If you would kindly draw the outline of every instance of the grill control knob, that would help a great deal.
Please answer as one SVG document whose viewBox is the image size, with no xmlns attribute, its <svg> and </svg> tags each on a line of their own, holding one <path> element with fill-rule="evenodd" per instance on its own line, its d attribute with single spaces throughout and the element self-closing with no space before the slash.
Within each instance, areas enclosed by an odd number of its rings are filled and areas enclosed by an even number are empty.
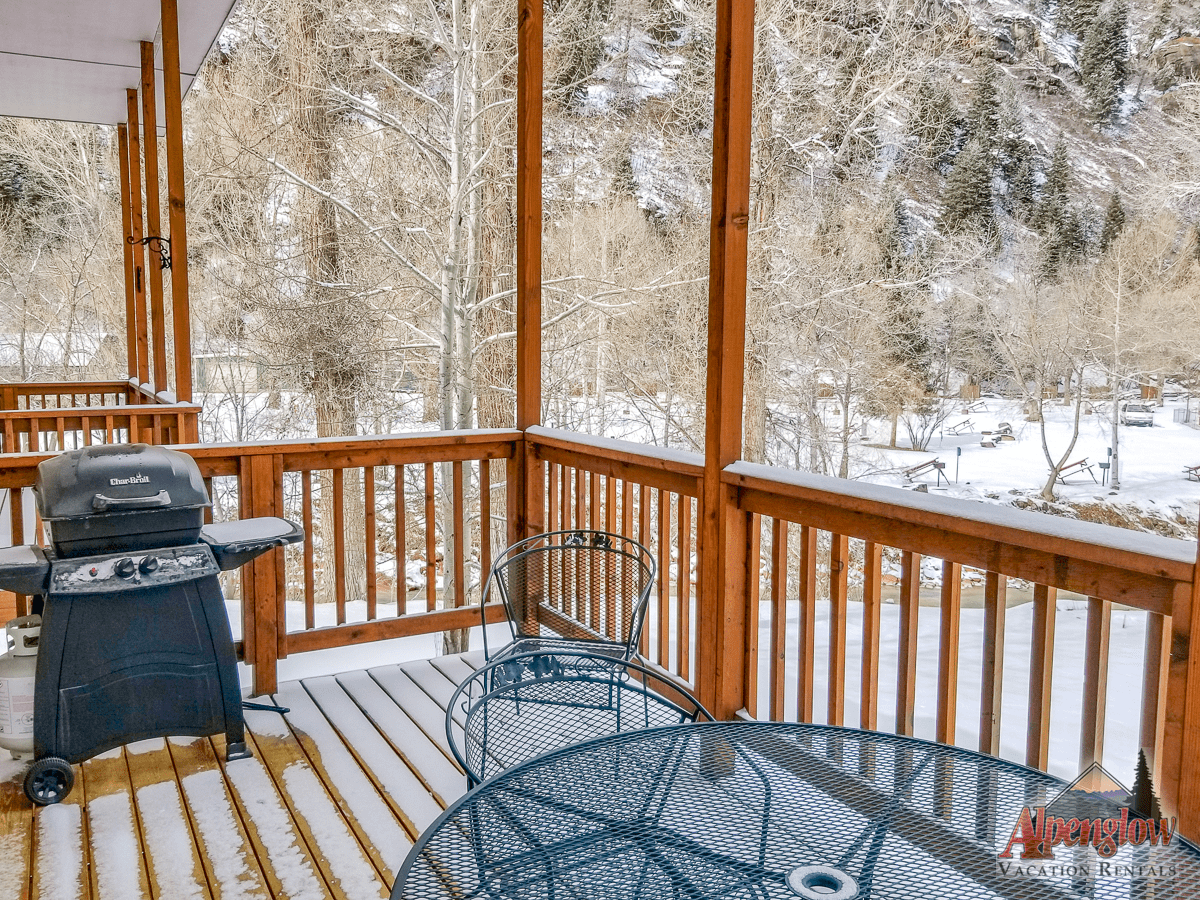
<svg viewBox="0 0 1200 900">
<path fill-rule="evenodd" d="M 132 576 L 136 569 L 134 561 L 130 558 L 122 558 L 115 563 L 115 572 L 118 576 L 126 578 Z"/>
<path fill-rule="evenodd" d="M 145 556 L 140 562 L 138 567 L 141 573 L 147 575 L 156 571 L 159 567 L 160 563 L 158 558 L 153 556 Z"/>
</svg>

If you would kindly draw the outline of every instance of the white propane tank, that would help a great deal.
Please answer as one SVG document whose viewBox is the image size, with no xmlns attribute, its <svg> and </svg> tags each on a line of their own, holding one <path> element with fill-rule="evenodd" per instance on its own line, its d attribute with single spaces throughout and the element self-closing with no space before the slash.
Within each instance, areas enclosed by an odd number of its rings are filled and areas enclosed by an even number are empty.
<svg viewBox="0 0 1200 900">
<path fill-rule="evenodd" d="M 34 746 L 34 686 L 41 616 L 33 615 L 13 619 L 6 624 L 6 645 L 11 645 L 7 653 L 0 657 L 0 748 L 7 749 L 14 759 L 32 759 Z"/>
</svg>

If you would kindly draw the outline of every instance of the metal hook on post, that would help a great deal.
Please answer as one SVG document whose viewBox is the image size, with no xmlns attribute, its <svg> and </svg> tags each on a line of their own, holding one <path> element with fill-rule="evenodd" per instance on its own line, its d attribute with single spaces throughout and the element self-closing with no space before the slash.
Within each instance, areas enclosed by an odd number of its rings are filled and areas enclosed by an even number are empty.
<svg viewBox="0 0 1200 900">
<path fill-rule="evenodd" d="M 127 240 L 130 244 L 141 244 L 146 246 L 152 251 L 158 253 L 160 269 L 166 270 L 171 268 L 170 239 L 154 235 L 137 240 L 130 236 Z"/>
</svg>

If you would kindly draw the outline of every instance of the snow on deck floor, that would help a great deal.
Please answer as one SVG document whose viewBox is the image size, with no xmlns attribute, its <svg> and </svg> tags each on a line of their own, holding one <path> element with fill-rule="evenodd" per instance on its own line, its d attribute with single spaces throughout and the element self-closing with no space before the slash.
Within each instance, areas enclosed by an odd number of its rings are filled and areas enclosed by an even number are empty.
<svg viewBox="0 0 1200 900">
<path fill-rule="evenodd" d="M 142 741 L 76 766 L 76 788 L 63 804 L 34 810 L 21 793 L 25 764 L 0 758 L 0 896 L 71 900 L 135 900 L 140 897 L 221 900 L 279 897 L 360 900 L 387 897 L 397 869 L 421 829 L 467 788 L 465 779 L 444 750 L 443 698 L 455 687 L 442 660 L 423 660 L 283 684 L 274 700 L 295 709 L 294 715 L 250 712 L 246 719 L 254 758 L 224 764 L 224 738 Z M 466 665 L 479 665 L 481 653 L 462 656 Z"/>
</svg>

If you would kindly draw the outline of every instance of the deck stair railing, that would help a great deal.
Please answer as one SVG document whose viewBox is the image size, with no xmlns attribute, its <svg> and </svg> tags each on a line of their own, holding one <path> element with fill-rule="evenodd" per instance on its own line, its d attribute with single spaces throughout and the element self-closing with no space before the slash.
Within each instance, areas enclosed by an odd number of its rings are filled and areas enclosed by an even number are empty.
<svg viewBox="0 0 1200 900">
<path fill-rule="evenodd" d="M 161 444 L 192 443 L 198 441 L 199 404 L 176 402 L 172 395 L 154 392 L 150 387 L 132 380 L 105 382 L 67 382 L 0 384 L 0 453 L 58 451 L 88 446 L 95 443 L 138 442 Z"/>
</svg>

